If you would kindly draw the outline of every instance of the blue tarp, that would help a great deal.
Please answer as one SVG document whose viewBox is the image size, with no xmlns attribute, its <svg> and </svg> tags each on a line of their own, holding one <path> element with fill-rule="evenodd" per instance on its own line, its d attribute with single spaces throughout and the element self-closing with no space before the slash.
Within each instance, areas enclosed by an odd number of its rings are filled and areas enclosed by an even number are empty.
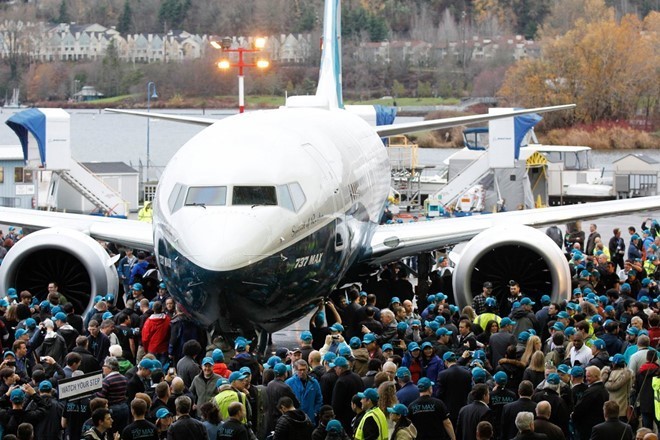
<svg viewBox="0 0 660 440">
<path fill-rule="evenodd" d="M 380 105 L 374 105 L 375 110 L 376 112 L 376 116 L 377 126 L 387 125 L 391 125 L 393 123 L 396 116 L 396 107 L 387 107 Z"/>
<path fill-rule="evenodd" d="M 46 143 L 46 115 L 37 109 L 33 108 L 15 114 L 8 119 L 6 123 L 18 136 L 23 149 L 24 160 L 28 160 L 28 131 L 33 135 L 37 142 L 39 151 L 41 165 L 45 167 Z"/>
<path fill-rule="evenodd" d="M 531 128 L 533 128 L 536 124 L 542 120 L 541 116 L 535 113 L 519 116 L 514 117 L 514 130 L 515 152 L 515 159 L 519 159 L 519 155 L 522 141 Z"/>
</svg>

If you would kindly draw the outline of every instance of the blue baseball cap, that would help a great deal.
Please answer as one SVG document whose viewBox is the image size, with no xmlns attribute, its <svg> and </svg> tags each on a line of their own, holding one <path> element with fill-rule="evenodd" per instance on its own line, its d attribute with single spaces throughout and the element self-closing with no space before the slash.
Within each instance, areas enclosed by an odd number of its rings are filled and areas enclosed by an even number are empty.
<svg viewBox="0 0 660 440">
<path fill-rule="evenodd" d="M 21 337 L 27 333 L 27 330 L 20 328 L 21 329 L 17 329 L 15 333 L 15 340 L 17 340 Z"/>
<path fill-rule="evenodd" d="M 0 298 L 0 307 L 8 307 L 9 305 L 8 301 L 6 299 L 2 298 L 1 300 Z"/>
<path fill-rule="evenodd" d="M 103 320 L 110 319 L 114 316 L 113 315 L 112 312 L 107 311 L 103 313 L 102 318 Z"/>
<path fill-rule="evenodd" d="M 53 308 L 52 306 L 51 313 L 52 315 L 56 315 L 58 313 L 62 312 L 62 308 L 59 306 L 54 306 Z"/>
<path fill-rule="evenodd" d="M 516 322 L 507 317 L 504 317 L 500 322 L 500 327 L 503 327 L 516 324 Z"/>
<path fill-rule="evenodd" d="M 350 367 L 348 361 L 345 357 L 341 356 L 337 356 L 334 360 L 329 366 L 332 368 L 337 367 L 346 368 Z"/>
<path fill-rule="evenodd" d="M 611 305 L 607 305 L 604 309 L 604 310 L 606 313 L 610 313 L 615 310 L 613 306 Z"/>
<path fill-rule="evenodd" d="M 621 365 L 626 363 L 625 358 L 626 357 L 622 354 L 618 353 L 613 356 L 609 358 L 610 362 L 611 362 L 615 365 Z"/>
<path fill-rule="evenodd" d="M 167 289 L 167 287 L 166 283 L 162 282 L 159 285 L 159 289 Z"/>
<path fill-rule="evenodd" d="M 418 380 L 417 386 L 419 391 L 423 391 L 427 390 L 436 384 L 430 380 L 430 379 L 426 377 L 423 377 Z"/>
<path fill-rule="evenodd" d="M 277 364 L 282 362 L 282 359 L 278 356 L 271 356 L 267 361 L 265 365 L 267 368 L 271 368 L 271 369 Z M 325 354 L 331 354 L 336 356 L 334 353 L 330 352 L 328 353 Z"/>
<path fill-rule="evenodd" d="M 594 315 L 593 317 L 592 315 L 591 322 L 594 323 L 602 323 L 603 321 L 603 320 L 602 316 L 598 315 Z"/>
<path fill-rule="evenodd" d="M 606 346 L 605 341 L 604 341 L 601 339 L 596 339 L 592 341 L 592 345 L 596 348 L 600 350 L 602 350 L 606 348 Z"/>
<path fill-rule="evenodd" d="M 399 367 L 396 371 L 396 377 L 399 378 L 411 377 L 411 373 L 409 369 L 406 367 Z"/>
<path fill-rule="evenodd" d="M 414 326 L 420 327 L 421 325 L 421 321 L 418 319 L 413 319 L 410 324 L 410 327 L 416 327 Z"/>
<path fill-rule="evenodd" d="M 498 371 L 493 377 L 493 378 L 497 384 L 501 385 L 505 385 L 508 381 L 508 377 L 506 373 L 502 371 Z"/>
<path fill-rule="evenodd" d="M 230 383 L 239 380 L 243 380 L 248 376 L 238 371 L 236 371 L 231 373 L 228 379 Z M 281 365 L 284 366 L 286 372 L 286 368 L 283 364 L 279 364 L 275 366 Z"/>
<path fill-rule="evenodd" d="M 311 332 L 309 331 L 303 331 L 300 336 L 300 339 L 305 342 L 308 342 L 313 340 L 313 336 Z"/>
<path fill-rule="evenodd" d="M 59 320 L 60 321 L 65 321 L 67 320 L 67 316 L 65 313 L 61 312 L 60 312 L 56 314 L 55 313 L 54 319 L 55 321 Z"/>
<path fill-rule="evenodd" d="M 558 318 L 562 319 L 566 319 L 570 318 L 570 315 L 565 311 L 560 311 L 557 315 Z"/>
<path fill-rule="evenodd" d="M 23 403 L 25 399 L 26 395 L 24 391 L 22 389 L 18 388 L 11 391 L 10 396 L 10 401 L 13 403 Z"/>
<path fill-rule="evenodd" d="M 518 336 L 518 340 L 521 342 L 527 342 L 527 341 L 531 335 L 530 334 L 528 331 L 522 331 Z"/>
<path fill-rule="evenodd" d="M 623 292 L 627 292 L 627 293 L 631 292 L 631 287 L 629 283 L 623 283 L 620 288 L 620 291 Z"/>
<path fill-rule="evenodd" d="M 107 293 L 105 297 L 105 301 L 113 303 L 115 299 L 115 295 L 111 293 Z"/>
<path fill-rule="evenodd" d="M 486 358 L 486 354 L 484 350 L 478 349 L 479 350 L 475 350 L 473 356 L 471 356 L 475 359 L 485 360 Z"/>
<path fill-rule="evenodd" d="M 426 341 L 422 343 L 421 348 L 423 350 L 427 348 L 433 348 L 433 346 L 430 342 Z"/>
<path fill-rule="evenodd" d="M 543 295 L 540 300 L 543 305 L 547 305 L 551 304 L 551 299 L 549 295 Z"/>
<path fill-rule="evenodd" d="M 406 331 L 408 328 L 408 324 L 404 322 L 399 322 L 397 325 L 397 331 L 402 332 Z"/>
<path fill-rule="evenodd" d="M 436 335 L 437 337 L 441 337 L 447 335 L 452 335 L 453 332 L 447 329 L 448 328 L 441 327 L 436 331 Z"/>
<path fill-rule="evenodd" d="M 172 414 L 168 409 L 163 407 L 163 408 L 158 409 L 156 412 L 156 418 L 158 419 L 162 419 L 167 417 L 172 416 Z M 222 379 L 221 379 L 217 381 L 219 382 L 220 380 L 224 380 Z"/>
<path fill-rule="evenodd" d="M 132 290 L 135 291 L 142 291 L 143 289 L 143 287 L 141 283 L 134 283 L 132 286 Z"/>
<path fill-rule="evenodd" d="M 244 339 L 240 338 L 242 339 L 237 338 L 235 341 L 235 343 L 234 347 L 235 351 L 245 351 L 247 346 L 247 342 Z"/>
<path fill-rule="evenodd" d="M 440 326 L 440 325 L 438 322 L 434 321 L 425 321 L 425 325 L 429 328 L 434 332 L 438 330 Z"/>
<path fill-rule="evenodd" d="M 472 375 L 475 382 L 480 381 L 485 381 L 485 380 L 487 376 L 486 372 L 483 368 L 477 367 L 472 370 Z"/>
<path fill-rule="evenodd" d="M 356 349 L 360 347 L 362 345 L 362 341 L 357 337 L 352 337 L 349 342 L 350 349 L 351 348 Z M 366 338 L 367 334 L 366 336 L 365 334 L 365 340 Z"/>
<path fill-rule="evenodd" d="M 252 370 L 247 366 L 243 366 L 245 367 L 241 367 L 238 371 L 248 376 L 252 374 Z"/>
<path fill-rule="evenodd" d="M 334 323 L 330 328 L 331 331 L 338 332 L 340 333 L 344 331 L 344 326 L 339 323 Z"/>
<path fill-rule="evenodd" d="M 496 306 L 497 302 L 495 299 L 496 298 L 488 297 L 485 302 L 486 306 L 491 307 L 492 307 Z"/>
<path fill-rule="evenodd" d="M 363 391 L 364 392 L 357 393 L 357 396 L 361 399 L 367 399 L 376 402 L 379 400 L 379 396 L 377 390 L 373 388 L 368 388 Z"/>
<path fill-rule="evenodd" d="M 323 361 L 326 362 L 330 363 L 334 361 L 335 360 L 337 356 L 335 353 L 331 352 L 327 352 L 327 353 L 323 355 Z"/>
<path fill-rule="evenodd" d="M 14 299 L 18 298 L 17 291 L 15 288 L 9 288 L 7 291 L 7 296 L 13 299 Z"/>
<path fill-rule="evenodd" d="M 390 305 L 395 303 L 399 303 L 400 305 L 401 301 L 398 297 L 392 297 L 392 299 L 390 301 Z"/>
<path fill-rule="evenodd" d="M 212 357 L 204 357 L 201 363 L 202 366 L 206 365 L 210 365 L 213 366 L 215 362 L 214 361 Z"/>
<path fill-rule="evenodd" d="M 337 352 L 338 356 L 342 356 L 347 358 L 348 359 L 352 357 L 352 352 L 351 348 L 347 345 L 342 343 L 338 348 Z"/>
<path fill-rule="evenodd" d="M 411 352 L 416 350 L 420 350 L 420 349 L 419 345 L 415 342 L 410 342 L 408 345 L 408 351 L 410 351 Z"/>
<path fill-rule="evenodd" d="M 447 352 L 443 354 L 443 359 L 446 363 L 448 361 L 451 362 L 456 361 L 457 357 L 455 353 L 450 351 Z"/>
<path fill-rule="evenodd" d="M 287 369 L 286 365 L 282 363 L 277 363 L 273 368 L 273 370 L 275 374 L 275 376 L 282 376 L 286 374 L 287 373 Z M 244 374 L 246 373 L 242 373 L 239 371 L 238 373 L 244 376 L 243 378 L 247 377 L 248 376 Z M 231 380 L 231 375 L 230 378 Z"/>
<path fill-rule="evenodd" d="M 376 337 L 375 335 L 371 333 L 366 333 L 368 334 L 365 334 L 362 341 L 365 345 L 370 344 L 376 341 Z"/>
<path fill-rule="evenodd" d="M 531 300 L 531 299 L 527 297 L 523 297 L 521 301 L 521 305 L 535 305 L 536 303 Z"/>
<path fill-rule="evenodd" d="M 363 291 L 362 290 L 359 294 L 360 297 L 366 297 L 368 296 L 367 292 Z"/>
<path fill-rule="evenodd" d="M 564 334 L 567 336 L 571 336 L 575 334 L 576 332 L 575 328 L 571 326 L 570 326 L 565 329 Z"/>
<path fill-rule="evenodd" d="M 151 360 L 147 358 L 143 358 L 138 365 L 140 368 L 147 369 L 151 371 L 153 370 L 154 366 L 152 360 Z"/>
<path fill-rule="evenodd" d="M 32 329 L 36 328 L 37 324 L 35 319 L 33 318 L 28 318 L 25 320 L 25 324 L 28 328 Z"/>
<path fill-rule="evenodd" d="M 52 383 L 48 380 L 44 380 L 40 382 L 38 387 L 39 391 L 42 391 L 46 392 L 51 391 L 53 387 Z"/>
<path fill-rule="evenodd" d="M 436 298 L 434 294 L 432 294 L 427 296 L 427 301 L 428 303 L 432 303 L 436 301 L 435 300 Z"/>
<path fill-rule="evenodd" d="M 557 368 L 557 371 L 560 373 L 565 374 L 569 374 L 570 370 L 570 368 L 568 365 L 564 364 L 560 364 Z"/>
<path fill-rule="evenodd" d="M 343 427 L 340 421 L 335 419 L 331 419 L 327 424 L 325 429 L 326 431 L 327 432 L 340 433 L 343 431 Z"/>
<path fill-rule="evenodd" d="M 5 359 L 9 356 L 16 358 L 16 356 L 14 352 L 10 350 L 6 350 L 3 355 L 3 359 Z"/>
<path fill-rule="evenodd" d="M 392 344 L 388 343 L 384 343 L 386 344 L 383 344 L 382 349 L 383 352 L 391 350 L 393 350 L 393 348 Z"/>
<path fill-rule="evenodd" d="M 565 329 L 565 325 L 562 323 L 557 321 L 553 324 L 552 329 L 559 331 L 564 331 Z"/>
<path fill-rule="evenodd" d="M 558 385 L 561 381 L 560 376 L 556 373 L 550 373 L 547 378 L 546 381 L 548 383 L 552 385 Z"/>
<path fill-rule="evenodd" d="M 574 366 L 570 371 L 570 375 L 574 377 L 583 377 L 585 372 L 584 373 L 584 369 L 580 366 Z"/>
<path fill-rule="evenodd" d="M 214 349 L 211 356 L 214 362 L 223 362 L 224 360 L 224 353 L 221 349 L 217 348 L 215 349 Z"/>
<path fill-rule="evenodd" d="M 636 336 L 639 334 L 639 330 L 635 327 L 627 327 L 629 328 L 625 331 L 630 335 Z"/>
<path fill-rule="evenodd" d="M 387 412 L 391 414 L 395 414 L 403 416 L 407 416 L 408 414 L 408 409 L 405 405 L 398 403 L 392 407 L 387 407 Z"/>
<path fill-rule="evenodd" d="M 439 315 L 435 317 L 434 321 L 436 322 L 440 325 L 445 325 L 446 323 L 446 319 L 441 315 Z"/>
</svg>

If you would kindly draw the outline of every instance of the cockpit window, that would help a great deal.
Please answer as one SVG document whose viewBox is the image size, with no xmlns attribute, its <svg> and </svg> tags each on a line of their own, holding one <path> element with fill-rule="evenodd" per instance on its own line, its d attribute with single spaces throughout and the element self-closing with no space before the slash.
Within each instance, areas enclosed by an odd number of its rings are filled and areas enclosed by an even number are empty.
<svg viewBox="0 0 660 440">
<path fill-rule="evenodd" d="M 293 205 L 294 211 L 297 213 L 306 201 L 305 195 L 299 183 L 295 182 L 288 185 L 291 198 Z"/>
<path fill-rule="evenodd" d="M 278 205 L 277 201 L 276 190 L 274 186 L 235 186 L 233 189 L 232 205 Z"/>
<path fill-rule="evenodd" d="M 182 191 L 183 187 L 180 183 L 176 183 L 168 199 L 168 206 L 172 214 L 181 207 L 183 199 L 183 193 L 186 191 Z"/>
<path fill-rule="evenodd" d="M 185 201 L 185 206 L 222 206 L 226 204 L 227 192 L 227 186 L 210 186 L 206 187 L 189 187 Z"/>
</svg>

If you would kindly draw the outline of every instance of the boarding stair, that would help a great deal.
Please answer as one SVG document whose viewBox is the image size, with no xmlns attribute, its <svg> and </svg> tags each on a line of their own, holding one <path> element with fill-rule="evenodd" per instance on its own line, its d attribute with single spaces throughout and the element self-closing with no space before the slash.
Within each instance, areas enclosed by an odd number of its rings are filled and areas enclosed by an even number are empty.
<svg viewBox="0 0 660 440">
<path fill-rule="evenodd" d="M 480 152 L 479 157 L 466 166 L 463 170 L 456 174 L 445 186 L 430 197 L 431 200 L 440 202 L 443 206 L 447 206 L 454 202 L 471 188 L 481 182 L 490 172 L 489 158 L 487 150 Z"/>
<path fill-rule="evenodd" d="M 127 202 L 112 188 L 77 161 L 72 160 L 68 170 L 53 170 L 56 174 L 89 201 L 102 212 L 107 215 L 118 216 L 124 216 L 128 215 Z"/>
</svg>

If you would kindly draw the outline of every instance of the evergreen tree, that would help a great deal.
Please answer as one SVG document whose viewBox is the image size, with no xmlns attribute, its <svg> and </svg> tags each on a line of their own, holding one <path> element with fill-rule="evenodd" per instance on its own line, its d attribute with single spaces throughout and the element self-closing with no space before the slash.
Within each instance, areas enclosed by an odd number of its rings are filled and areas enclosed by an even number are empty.
<svg viewBox="0 0 660 440">
<path fill-rule="evenodd" d="M 68 23 L 71 21 L 70 18 L 65 0 L 62 0 L 59 7 L 59 11 L 58 22 L 61 23 Z"/>
<path fill-rule="evenodd" d="M 128 33 L 131 29 L 133 12 L 130 6 L 129 0 L 125 0 L 124 7 L 122 14 L 120 15 L 117 27 L 117 31 L 123 34 Z"/>
</svg>

